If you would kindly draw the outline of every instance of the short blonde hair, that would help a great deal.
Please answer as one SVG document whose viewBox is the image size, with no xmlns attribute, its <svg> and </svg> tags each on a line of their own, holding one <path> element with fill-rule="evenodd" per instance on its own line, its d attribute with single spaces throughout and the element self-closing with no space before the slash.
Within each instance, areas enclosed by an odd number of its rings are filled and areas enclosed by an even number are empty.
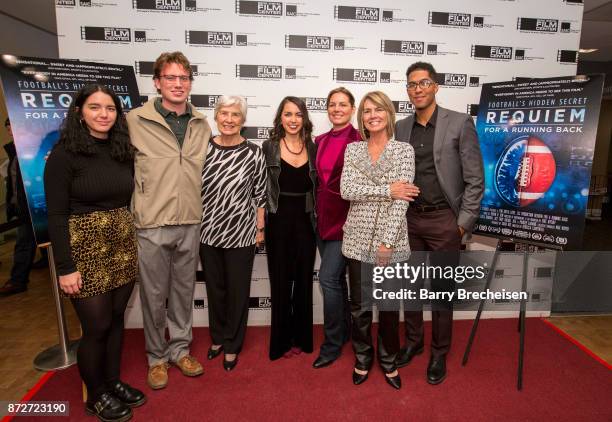
<svg viewBox="0 0 612 422">
<path fill-rule="evenodd" d="M 247 113 L 247 103 L 245 98 L 241 96 L 235 96 L 221 95 L 217 100 L 215 105 L 214 112 L 214 119 L 216 120 L 218 114 L 221 108 L 226 107 L 230 107 L 235 105 L 239 106 L 242 117 L 242 124 L 246 121 Z"/>
<path fill-rule="evenodd" d="M 373 91 L 365 94 L 361 100 L 358 109 L 357 115 L 359 130 L 363 140 L 367 140 L 370 134 L 363 123 L 363 114 L 365 101 L 369 100 L 375 104 L 375 105 L 383 108 L 387 114 L 387 121 L 386 130 L 388 138 L 394 137 L 395 123 L 395 110 L 392 102 L 387 95 L 380 91 Z"/>
</svg>

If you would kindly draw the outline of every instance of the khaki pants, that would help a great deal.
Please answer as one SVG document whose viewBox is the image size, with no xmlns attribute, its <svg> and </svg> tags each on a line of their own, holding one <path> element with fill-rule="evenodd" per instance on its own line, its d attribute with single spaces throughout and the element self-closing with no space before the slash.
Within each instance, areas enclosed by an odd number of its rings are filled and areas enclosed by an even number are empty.
<svg viewBox="0 0 612 422">
<path fill-rule="evenodd" d="M 200 224 L 188 225 L 166 226 L 148 229 L 137 229 L 137 235 L 140 277 L 140 297 L 142 306 L 145 341 L 148 364 L 152 366 L 164 362 L 175 362 L 189 353 L 189 348 L 192 340 L 193 298 L 197 265 Z M 167 326 L 169 334 L 169 339 L 164 335 Z"/>
</svg>

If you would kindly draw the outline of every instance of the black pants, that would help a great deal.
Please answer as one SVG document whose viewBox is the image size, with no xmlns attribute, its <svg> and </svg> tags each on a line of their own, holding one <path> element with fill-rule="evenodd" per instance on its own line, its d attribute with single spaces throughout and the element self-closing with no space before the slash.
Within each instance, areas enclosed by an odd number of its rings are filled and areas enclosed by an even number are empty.
<svg viewBox="0 0 612 422">
<path fill-rule="evenodd" d="M 458 229 L 456 217 L 451 209 L 446 209 L 421 213 L 410 207 L 407 213 L 408 230 L 410 247 L 413 252 L 411 256 L 411 265 L 418 266 L 427 260 L 430 266 L 457 266 L 459 262 L 459 252 L 461 245 L 461 238 Z M 453 312 L 452 302 L 445 301 L 441 302 L 432 302 L 432 332 L 431 355 L 436 357 L 445 356 L 450 350 L 452 338 Z M 418 309 L 412 304 L 409 311 L 404 311 L 406 346 L 417 347 L 424 343 L 424 326 L 422 309 Z M 434 278 L 431 282 L 431 291 L 453 291 L 455 287 L 453 280 L 438 279 Z M 418 280 L 416 286 L 421 287 L 423 280 Z"/>
<path fill-rule="evenodd" d="M 97 400 L 99 396 L 107 390 L 109 385 L 119 380 L 120 376 L 121 353 L 124 327 L 124 313 L 135 283 L 131 282 L 105 293 L 82 299 L 71 299 L 82 327 L 82 336 L 77 353 L 77 362 L 80 374 L 87 387 L 88 393 L 88 401 L 93 402 Z"/>
<path fill-rule="evenodd" d="M 372 321 L 372 298 L 370 293 L 372 282 L 371 278 L 363 279 L 362 274 L 369 272 L 361 267 L 367 265 L 357 260 L 348 259 L 349 276 L 352 322 L 352 342 L 356 360 L 355 368 L 362 370 L 370 370 L 373 362 L 374 350 L 371 331 Z M 377 342 L 378 356 L 378 362 L 385 373 L 390 373 L 396 370 L 395 360 L 399 349 L 399 311 L 379 311 L 379 325 Z"/>
<path fill-rule="evenodd" d="M 32 224 L 29 217 L 26 222 L 17 227 L 17 236 L 14 249 L 13 265 L 11 269 L 10 283 L 14 285 L 18 284 L 27 286 L 37 246 L 35 240 Z"/>
<path fill-rule="evenodd" d="M 255 245 L 239 248 L 221 248 L 200 244 L 200 257 L 204 273 L 208 302 L 209 324 L 211 337 L 213 344 L 223 346 L 225 352 L 230 354 L 239 353 L 244 341 L 248 317 L 251 278 L 255 251 Z"/>
<path fill-rule="evenodd" d="M 279 215 L 269 214 L 266 226 L 266 246 L 271 292 L 271 332 L 269 356 L 271 360 L 277 359 L 284 355 L 291 347 L 298 347 L 303 351 L 309 353 L 313 351 L 313 317 L 312 304 L 313 274 L 316 249 L 315 234 L 308 214 L 303 213 L 292 215 Z"/>
</svg>

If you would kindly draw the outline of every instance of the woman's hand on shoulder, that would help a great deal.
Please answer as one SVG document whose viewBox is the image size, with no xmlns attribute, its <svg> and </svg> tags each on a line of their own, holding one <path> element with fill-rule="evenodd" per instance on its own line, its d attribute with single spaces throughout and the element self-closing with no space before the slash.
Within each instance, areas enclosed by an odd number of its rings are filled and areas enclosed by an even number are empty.
<svg viewBox="0 0 612 422">
<path fill-rule="evenodd" d="M 59 276 L 59 285 L 63 292 L 67 294 L 78 294 L 83 285 L 82 280 L 80 272 L 77 271 L 66 275 Z"/>
</svg>

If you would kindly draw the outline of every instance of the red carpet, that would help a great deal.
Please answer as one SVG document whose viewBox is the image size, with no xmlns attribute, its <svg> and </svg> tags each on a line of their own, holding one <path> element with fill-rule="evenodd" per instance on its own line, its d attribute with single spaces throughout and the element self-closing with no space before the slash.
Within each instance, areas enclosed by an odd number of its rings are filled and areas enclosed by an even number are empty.
<svg viewBox="0 0 612 422">
<path fill-rule="evenodd" d="M 195 328 L 193 352 L 205 364 L 205 375 L 192 379 L 185 377 L 175 368 L 170 369 L 168 388 L 155 392 L 147 388 L 143 330 L 127 330 L 125 345 L 122 379 L 148 393 L 149 402 L 134 411 L 134 421 L 142 421 L 327 420 L 403 420 L 536 421 L 612 421 L 612 371 L 538 319 L 527 319 L 524 384 L 522 392 L 516 390 L 518 337 L 516 320 L 482 320 L 467 367 L 461 367 L 460 363 L 472 321 L 456 321 L 452 352 L 448 361 L 448 379 L 438 386 L 430 386 L 425 380 L 428 353 L 419 356 L 407 367 L 400 370 L 404 387 L 398 392 L 386 384 L 379 368 L 375 367 L 364 385 L 354 386 L 351 381 L 353 357 L 350 345 L 345 346 L 342 357 L 332 366 L 318 370 L 310 368 L 316 353 L 270 362 L 267 356 L 268 328 L 252 327 L 248 329 L 246 342 L 237 367 L 232 373 L 226 373 L 221 366 L 221 357 L 211 362 L 204 359 L 210 342 L 207 328 Z M 95 420 L 84 414 L 81 398 L 81 386 L 76 366 L 54 374 L 33 396 L 30 400 L 69 400 L 71 420 Z M 318 346 L 322 338 L 322 327 L 316 326 L 315 337 Z M 21 417 L 12 420 L 22 422 L 30 419 Z"/>
</svg>

